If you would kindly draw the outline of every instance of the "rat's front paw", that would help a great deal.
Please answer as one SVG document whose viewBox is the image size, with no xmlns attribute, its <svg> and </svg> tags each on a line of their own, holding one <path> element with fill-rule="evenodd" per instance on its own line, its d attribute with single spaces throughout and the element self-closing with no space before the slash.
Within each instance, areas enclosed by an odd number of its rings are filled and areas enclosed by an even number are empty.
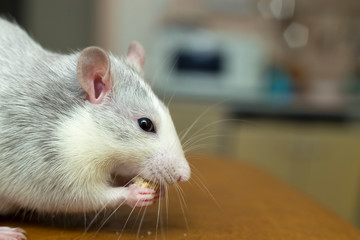
<svg viewBox="0 0 360 240">
<path fill-rule="evenodd" d="M 148 206 L 153 204 L 154 200 L 157 196 L 156 191 L 152 189 L 148 188 L 143 188 L 139 187 L 135 184 L 131 184 L 128 188 L 128 196 L 126 202 L 130 207 L 143 207 Z"/>
<path fill-rule="evenodd" d="M 1 227 L 0 228 L 0 240 L 6 240 L 10 239 L 19 240 L 26 239 L 25 234 L 24 236 L 25 231 L 23 229 L 19 228 Z"/>
</svg>

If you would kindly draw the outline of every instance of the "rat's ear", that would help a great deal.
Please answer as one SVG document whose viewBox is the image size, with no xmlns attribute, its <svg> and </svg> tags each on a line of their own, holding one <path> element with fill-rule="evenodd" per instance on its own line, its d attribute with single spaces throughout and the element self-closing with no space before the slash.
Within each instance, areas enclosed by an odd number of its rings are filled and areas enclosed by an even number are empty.
<svg viewBox="0 0 360 240">
<path fill-rule="evenodd" d="M 77 70 L 77 77 L 80 84 L 84 91 L 87 93 L 88 99 L 91 103 L 96 104 L 101 103 L 106 93 L 111 89 L 112 85 L 110 75 L 110 62 L 108 54 L 100 48 L 96 47 L 89 47 L 84 49 L 81 53 L 78 61 Z"/>
<path fill-rule="evenodd" d="M 141 71 L 144 65 L 145 61 L 145 51 L 142 45 L 139 43 L 135 41 L 129 45 L 129 46 L 127 54 L 127 60 L 131 62 L 139 71 Z"/>
</svg>

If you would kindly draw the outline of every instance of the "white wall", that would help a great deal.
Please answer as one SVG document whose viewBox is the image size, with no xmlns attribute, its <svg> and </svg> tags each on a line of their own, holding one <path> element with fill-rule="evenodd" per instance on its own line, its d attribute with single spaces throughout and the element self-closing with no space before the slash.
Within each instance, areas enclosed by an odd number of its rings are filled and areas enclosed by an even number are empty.
<svg viewBox="0 0 360 240">
<path fill-rule="evenodd" d="M 145 0 L 121 0 L 117 1 L 113 0 L 96 0 L 97 17 L 98 21 L 96 38 L 98 43 L 118 54 L 122 54 L 126 52 L 128 46 L 131 41 L 136 40 L 143 44 L 146 50 L 150 47 L 157 24 L 162 12 L 163 7 L 166 2 L 159 0 L 155 1 Z"/>
</svg>

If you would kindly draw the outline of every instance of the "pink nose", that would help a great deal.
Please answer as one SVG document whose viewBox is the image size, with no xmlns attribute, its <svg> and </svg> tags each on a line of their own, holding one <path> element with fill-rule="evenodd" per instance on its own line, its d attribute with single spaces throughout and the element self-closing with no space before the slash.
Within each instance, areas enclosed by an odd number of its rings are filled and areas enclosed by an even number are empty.
<svg viewBox="0 0 360 240">
<path fill-rule="evenodd" d="M 185 182 L 189 180 L 187 178 L 183 176 L 179 176 L 177 180 L 179 182 Z"/>
</svg>

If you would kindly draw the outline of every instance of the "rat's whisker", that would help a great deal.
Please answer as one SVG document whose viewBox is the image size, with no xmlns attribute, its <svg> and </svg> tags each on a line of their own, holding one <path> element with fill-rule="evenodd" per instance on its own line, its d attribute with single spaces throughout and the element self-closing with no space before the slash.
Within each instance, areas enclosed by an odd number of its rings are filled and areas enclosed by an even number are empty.
<svg viewBox="0 0 360 240">
<path fill-rule="evenodd" d="M 128 187 L 129 185 L 133 183 L 136 178 L 141 176 L 143 173 L 143 171 L 141 172 L 129 180 L 124 186 L 124 187 Z"/>
<path fill-rule="evenodd" d="M 218 124 L 220 124 L 225 122 L 234 121 L 234 122 L 238 120 L 236 119 L 220 119 L 222 120 L 218 120 L 210 123 L 197 130 L 193 133 L 192 134 L 186 142 L 182 144 L 185 144 L 196 136 L 197 136 L 197 134 L 201 133 L 208 128 Z"/>
<path fill-rule="evenodd" d="M 183 195 L 183 191 L 179 185 L 177 184 L 179 183 L 175 183 L 174 185 L 178 195 L 179 200 L 180 200 L 185 208 L 187 208 L 187 204 Z"/>
<path fill-rule="evenodd" d="M 179 134 L 180 139 L 181 143 L 185 138 L 187 135 L 193 128 L 201 119 L 202 118 L 211 110 L 216 107 L 222 104 L 228 100 L 223 100 L 225 101 L 216 102 L 218 103 L 213 104 L 205 109 L 193 122 L 187 129 L 186 132 L 185 129 Z M 185 131 L 184 134 L 183 131 Z"/>
<path fill-rule="evenodd" d="M 177 183 L 178 189 L 179 189 L 181 194 L 182 194 L 184 201 L 185 203 L 185 199 L 184 196 L 185 198 L 185 193 L 181 186 L 178 184 Z"/>
<path fill-rule="evenodd" d="M 178 91 L 174 91 L 172 95 L 167 104 L 166 103 L 168 110 L 170 108 L 170 104 L 171 104 L 174 97 L 177 92 Z"/>
<path fill-rule="evenodd" d="M 156 228 L 155 239 L 157 239 L 158 234 L 159 224 L 159 222 L 162 230 L 162 236 L 164 236 L 163 231 L 163 227 L 161 215 L 161 200 L 159 199 L 158 203 L 157 216 Z M 159 196 L 161 197 L 163 189 L 162 188 L 161 186 L 159 189 L 160 193 L 159 191 Z"/>
<path fill-rule="evenodd" d="M 218 104 L 214 104 L 216 105 L 213 105 L 204 110 L 193 122 L 185 131 L 185 129 L 179 133 L 180 141 L 182 142 L 185 138 L 187 135 L 193 128 L 201 119 L 202 118 L 214 107 Z"/>
<path fill-rule="evenodd" d="M 158 232 L 159 225 L 160 213 L 160 201 L 158 202 L 157 211 L 157 215 L 156 224 L 155 239 L 157 240 Z"/>
<path fill-rule="evenodd" d="M 164 225 L 163 212 L 163 208 L 164 204 L 161 204 L 162 213 L 160 217 L 161 217 L 160 221 L 161 229 L 162 239 L 166 239 L 165 237 L 167 232 L 167 228 L 166 227 L 166 231 L 165 233 Z M 166 187 L 165 187 L 161 190 L 165 192 L 164 193 L 160 193 L 160 196 L 164 195 L 165 197 L 166 195 Z M 165 204 L 165 208 L 166 210 L 166 206 Z M 165 203 L 166 205 L 166 202 Z"/>
<path fill-rule="evenodd" d="M 103 227 L 108 221 L 117 211 L 125 202 L 124 200 L 120 205 L 113 210 L 111 214 L 109 214 L 109 215 L 106 219 L 102 221 L 102 223 L 98 229 L 95 233 L 93 237 L 91 238 L 95 238 L 96 236 Z"/>
<path fill-rule="evenodd" d="M 189 166 L 190 165 L 192 170 L 193 170 L 200 175 L 198 176 L 202 178 L 203 178 L 203 175 L 202 177 L 201 172 L 193 163 L 189 162 Z"/>
<path fill-rule="evenodd" d="M 207 139 L 214 139 L 220 137 L 226 137 L 231 136 L 231 134 L 221 133 L 213 132 L 216 130 L 212 129 L 210 131 L 204 132 L 198 132 L 196 135 L 195 133 L 184 142 L 183 141 L 182 146 L 184 149 L 188 148 L 193 145 L 203 141 Z"/>
<path fill-rule="evenodd" d="M 132 228 L 134 228 L 136 223 L 137 223 L 140 216 L 142 212 L 143 208 L 144 207 L 141 207 L 138 213 L 136 219 L 132 222 L 134 222 L 134 227 Z"/>
<path fill-rule="evenodd" d="M 164 185 L 165 191 L 165 199 L 166 215 L 166 230 L 168 231 L 169 215 L 169 196 L 168 192 L 169 190 L 167 185 L 166 184 Z"/>
<path fill-rule="evenodd" d="M 21 208 L 18 208 L 14 214 L 12 219 L 16 218 L 21 211 Z"/>
<path fill-rule="evenodd" d="M 84 231 L 86 231 L 87 217 L 87 215 L 85 211 L 83 212 L 84 222 Z"/>
<path fill-rule="evenodd" d="M 141 219 L 139 225 L 137 232 L 137 236 L 136 239 L 138 239 L 140 234 L 141 229 L 145 215 L 147 210 L 147 205 L 144 209 Z"/>
<path fill-rule="evenodd" d="M 184 192 L 180 186 L 176 183 L 175 186 L 178 190 L 179 195 L 181 202 L 182 200 L 183 205 L 186 209 L 188 208 L 187 205 L 184 195 Z"/>
<path fill-rule="evenodd" d="M 207 139 L 214 139 L 218 137 L 225 137 L 232 136 L 229 134 L 218 134 L 202 133 L 189 140 L 185 143 L 183 144 L 183 148 L 186 148 L 190 146 L 198 143 L 203 141 Z"/>
<path fill-rule="evenodd" d="M 209 194 L 212 199 L 215 203 L 219 209 L 222 209 L 221 205 L 218 202 L 209 189 L 206 185 L 205 182 L 206 182 L 200 171 L 193 165 L 195 164 L 189 163 L 190 167 L 191 165 L 192 173 L 192 177 L 193 175 L 192 182 L 193 182 L 205 193 Z"/>
<path fill-rule="evenodd" d="M 162 238 L 162 239 L 166 239 L 165 235 L 166 237 L 166 235 L 164 227 L 164 223 L 163 214 L 161 214 L 160 217 L 160 227 Z"/>
<path fill-rule="evenodd" d="M 85 229 L 85 230 L 81 236 L 81 239 L 84 238 L 85 234 L 86 234 L 94 223 L 101 213 L 102 212 L 105 210 L 107 205 L 110 201 L 110 199 L 108 202 L 104 204 L 102 208 L 97 212 L 98 211 L 95 211 L 96 213 L 92 220 L 91 220 L 89 224 Z"/>
<path fill-rule="evenodd" d="M 141 200 L 138 200 L 135 205 L 134 208 L 133 206 L 131 212 L 130 212 L 128 217 L 127 218 L 121 231 L 121 233 L 118 238 L 119 239 L 121 238 L 127 225 L 128 221 L 129 221 L 131 216 L 136 208 L 136 206 L 139 202 Z"/>
<path fill-rule="evenodd" d="M 175 179 L 172 179 L 174 183 L 175 188 L 178 190 L 179 190 L 179 193 L 181 196 L 183 200 L 185 198 L 183 196 L 184 192 L 178 183 Z M 184 203 L 186 204 L 185 200 Z"/>
<path fill-rule="evenodd" d="M 190 163 L 189 164 L 191 167 L 193 175 L 195 175 L 198 179 L 204 183 L 204 186 L 206 181 L 205 179 L 202 175 L 201 171 L 194 166 L 194 164 Z"/>
<path fill-rule="evenodd" d="M 202 144 L 198 144 L 190 147 L 186 149 L 184 149 L 184 153 L 188 153 L 188 152 L 203 148 L 208 147 L 214 147 L 214 143 L 206 143 Z"/>
<path fill-rule="evenodd" d="M 200 177 L 199 177 L 195 174 L 193 174 L 193 182 L 203 191 L 208 194 L 209 194 L 209 195 L 220 210 L 224 210 L 223 209 L 211 192 L 208 188 L 203 182 Z"/>
<path fill-rule="evenodd" d="M 202 138 L 209 137 L 209 138 L 213 137 L 214 138 L 218 136 L 218 134 L 216 133 L 205 132 L 200 134 L 199 134 L 188 139 L 186 142 L 182 143 L 183 148 L 185 148 L 189 146 L 193 145 L 203 140 Z"/>
<path fill-rule="evenodd" d="M 118 210 L 126 201 L 126 200 L 123 201 L 112 211 L 113 212 L 106 217 L 106 207 L 111 200 L 110 200 L 106 203 L 105 203 L 103 208 L 98 212 L 90 223 L 86 230 L 85 230 L 84 234 L 86 234 L 89 229 L 97 217 L 103 212 L 104 214 L 103 218 L 107 217 L 106 218 L 105 220 L 102 220 L 102 223 L 98 229 L 95 233 L 93 237 L 93 239 L 108 221 Z"/>
<path fill-rule="evenodd" d="M 96 209 L 93 210 L 93 211 L 95 215 L 92 220 L 92 221 L 91 220 L 88 226 L 86 225 L 87 223 L 87 221 L 84 222 L 84 230 L 82 235 L 74 239 L 82 239 L 86 236 L 85 235 L 88 231 L 90 227 L 90 224 L 92 224 L 91 222 L 94 222 L 96 220 L 94 219 L 98 217 L 97 216 L 98 213 Z M 88 214 L 86 213 L 88 212 L 84 211 L 84 218 L 86 218 L 85 216 Z"/>
<path fill-rule="evenodd" d="M 175 187 L 176 192 L 178 196 L 179 201 L 181 210 L 183 215 L 185 224 L 188 231 L 189 232 L 190 227 L 189 229 L 188 219 L 187 221 L 185 210 L 181 199 L 179 195 L 180 195 L 179 190 L 178 191 L 177 187 Z M 176 186 L 177 183 L 173 184 Z"/>
</svg>

